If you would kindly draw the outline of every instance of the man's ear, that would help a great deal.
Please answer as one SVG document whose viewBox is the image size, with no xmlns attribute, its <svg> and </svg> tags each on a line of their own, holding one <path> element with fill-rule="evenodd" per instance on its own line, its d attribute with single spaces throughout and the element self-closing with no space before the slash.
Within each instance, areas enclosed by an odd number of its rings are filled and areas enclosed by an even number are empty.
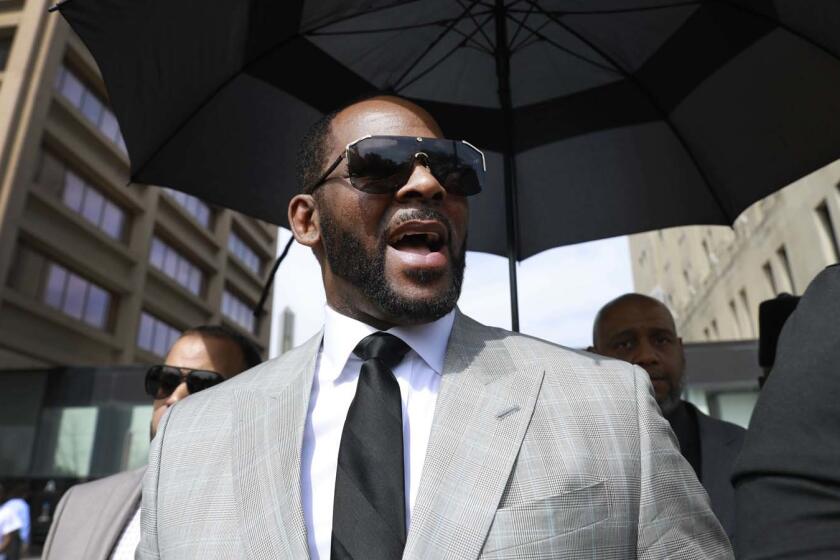
<svg viewBox="0 0 840 560">
<path fill-rule="evenodd" d="M 314 248 L 319 244 L 321 240 L 317 209 L 314 197 L 308 194 L 298 194 L 289 202 L 288 219 L 293 234 L 297 242 L 307 247 Z"/>
</svg>

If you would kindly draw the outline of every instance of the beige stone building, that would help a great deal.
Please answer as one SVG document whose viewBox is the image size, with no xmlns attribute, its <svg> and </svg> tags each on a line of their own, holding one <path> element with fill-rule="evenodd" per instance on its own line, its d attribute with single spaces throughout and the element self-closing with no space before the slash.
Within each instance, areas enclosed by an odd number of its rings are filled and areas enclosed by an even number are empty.
<svg viewBox="0 0 840 560">
<path fill-rule="evenodd" d="M 686 342 L 754 339 L 758 337 L 758 304 L 782 292 L 801 294 L 816 274 L 826 266 L 840 261 L 840 162 L 835 162 L 753 205 L 738 218 L 733 228 L 700 226 L 676 228 L 631 236 L 630 243 L 635 288 L 639 292 L 655 296 L 665 302 L 675 315 L 678 331 Z"/>
<path fill-rule="evenodd" d="M 276 247 L 276 228 L 174 191 L 145 186 L 128 186 L 128 157 L 115 117 L 108 107 L 106 91 L 91 56 L 58 14 L 49 14 L 47 0 L 0 0 L 0 369 L 37 368 L 74 364 L 104 365 L 158 362 L 179 331 L 194 324 L 224 322 L 252 336 L 266 354 L 269 340 L 270 310 L 258 321 L 251 314 Z"/>
<path fill-rule="evenodd" d="M 759 394 L 758 378 L 761 374 L 757 361 L 758 305 L 782 292 L 801 294 L 816 274 L 828 265 L 837 262 L 840 254 L 840 162 L 835 162 L 751 206 L 736 221 L 733 228 L 701 226 L 675 228 L 631 236 L 630 243 L 635 289 L 664 301 L 674 314 L 678 331 L 686 344 L 687 363 L 685 397 L 707 413 L 746 427 Z"/>
</svg>

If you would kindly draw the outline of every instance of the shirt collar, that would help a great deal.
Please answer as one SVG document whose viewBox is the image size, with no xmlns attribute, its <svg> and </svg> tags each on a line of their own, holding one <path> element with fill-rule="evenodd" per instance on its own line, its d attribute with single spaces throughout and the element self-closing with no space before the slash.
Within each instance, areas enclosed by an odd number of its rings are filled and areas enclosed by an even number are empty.
<svg viewBox="0 0 840 560">
<path fill-rule="evenodd" d="M 417 354 L 425 361 L 427 365 L 439 375 L 442 373 L 444 360 L 449 337 L 454 321 L 455 310 L 432 322 L 418 325 L 394 327 L 385 331 L 403 340 Z M 337 379 L 356 346 L 362 339 L 379 330 L 367 324 L 342 314 L 327 305 L 325 309 L 325 322 L 323 344 L 323 354 L 337 367 L 332 380 Z"/>
</svg>

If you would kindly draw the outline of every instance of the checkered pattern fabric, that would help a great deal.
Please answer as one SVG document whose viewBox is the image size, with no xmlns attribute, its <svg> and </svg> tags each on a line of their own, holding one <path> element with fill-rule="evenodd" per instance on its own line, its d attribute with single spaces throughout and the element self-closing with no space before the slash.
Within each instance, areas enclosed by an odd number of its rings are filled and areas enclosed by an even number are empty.
<svg viewBox="0 0 840 560">
<path fill-rule="evenodd" d="M 678 559 L 732 559 L 731 547 L 711 510 L 706 494 L 678 450 L 671 430 L 659 413 L 647 375 L 639 368 L 479 324 L 459 313 L 450 338 L 432 432 L 403 557 L 409 559 L 458 558 Z M 308 558 L 299 484 L 301 442 L 320 335 L 298 348 L 220 385 L 180 402 L 163 420 L 153 447 L 143 491 L 143 532 L 138 559 L 243 558 Z"/>
</svg>

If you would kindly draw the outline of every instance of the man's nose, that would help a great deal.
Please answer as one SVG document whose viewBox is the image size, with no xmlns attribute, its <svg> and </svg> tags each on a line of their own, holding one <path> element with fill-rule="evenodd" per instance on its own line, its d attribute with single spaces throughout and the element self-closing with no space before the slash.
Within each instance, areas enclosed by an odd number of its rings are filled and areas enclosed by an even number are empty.
<svg viewBox="0 0 840 560">
<path fill-rule="evenodd" d="M 658 355 L 656 352 L 654 347 L 647 341 L 642 340 L 636 347 L 636 351 L 632 357 L 632 363 L 642 366 L 655 364 L 658 363 Z"/>
<path fill-rule="evenodd" d="M 171 405 L 184 398 L 189 395 L 189 393 L 186 382 L 181 382 L 167 399 L 166 402 L 167 405 Z"/>
<path fill-rule="evenodd" d="M 442 200 L 446 194 L 446 191 L 434 176 L 426 165 L 425 159 L 417 159 L 414 164 L 412 173 L 406 183 L 397 192 L 395 196 L 396 200 L 406 201 L 416 198 L 420 198 L 430 200 Z"/>
</svg>

